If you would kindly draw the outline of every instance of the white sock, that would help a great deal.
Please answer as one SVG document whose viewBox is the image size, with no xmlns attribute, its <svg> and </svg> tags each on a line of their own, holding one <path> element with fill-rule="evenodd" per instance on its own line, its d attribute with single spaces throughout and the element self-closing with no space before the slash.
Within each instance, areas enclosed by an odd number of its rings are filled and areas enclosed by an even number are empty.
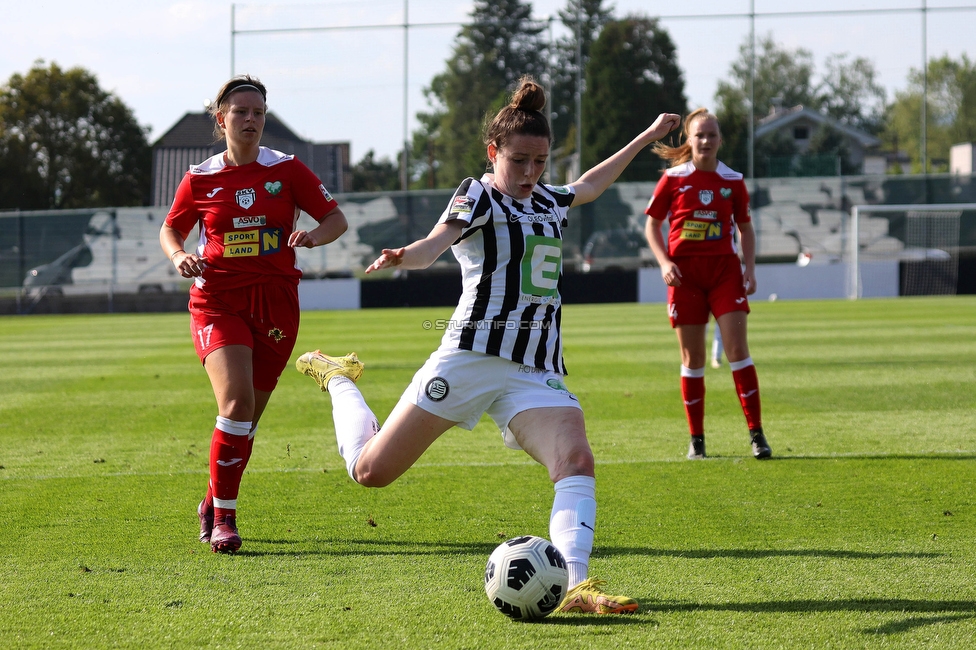
<svg viewBox="0 0 976 650">
<path fill-rule="evenodd" d="M 555 494 L 550 521 L 550 532 L 551 540 L 567 561 L 569 573 L 569 585 L 570 589 L 587 578 L 589 558 L 593 547 L 596 511 L 595 490 L 595 478 L 581 475 L 565 478 L 555 483 Z"/>
<path fill-rule="evenodd" d="M 345 376 L 335 376 L 328 382 L 328 391 L 332 397 L 334 423 L 339 453 L 345 459 L 348 474 L 355 480 L 355 467 L 365 445 L 379 430 L 378 421 L 366 403 L 356 384 Z"/>
</svg>

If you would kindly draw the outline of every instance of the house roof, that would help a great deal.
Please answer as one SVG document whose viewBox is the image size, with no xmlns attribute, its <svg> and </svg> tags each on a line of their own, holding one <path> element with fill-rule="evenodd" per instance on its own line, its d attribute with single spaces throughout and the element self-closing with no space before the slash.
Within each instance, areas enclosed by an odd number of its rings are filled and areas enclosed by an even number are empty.
<svg viewBox="0 0 976 650">
<path fill-rule="evenodd" d="M 198 113 L 187 113 L 167 131 L 153 144 L 153 148 L 162 147 L 170 148 L 207 147 L 215 144 L 213 117 L 204 112 Z M 288 126 L 273 113 L 269 112 L 266 117 L 264 135 L 276 139 L 298 142 L 304 142 L 303 138 L 294 133 Z"/>
<path fill-rule="evenodd" d="M 792 108 L 780 110 L 759 120 L 754 136 L 758 138 L 802 120 L 808 120 L 819 125 L 826 125 L 840 132 L 849 138 L 858 142 L 863 148 L 879 147 L 881 140 L 859 129 L 844 124 L 828 116 L 822 114 L 812 109 L 799 105 Z"/>
</svg>

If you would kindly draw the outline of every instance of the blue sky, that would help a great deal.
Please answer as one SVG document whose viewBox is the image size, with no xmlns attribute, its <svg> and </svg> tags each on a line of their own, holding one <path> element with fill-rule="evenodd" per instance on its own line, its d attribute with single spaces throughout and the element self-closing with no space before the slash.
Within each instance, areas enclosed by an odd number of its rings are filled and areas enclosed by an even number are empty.
<svg viewBox="0 0 976 650">
<path fill-rule="evenodd" d="M 188 111 L 199 111 L 231 73 L 231 3 L 223 0 L 88 0 L 33 0 L 6 4 L 0 27 L 0 82 L 16 72 L 26 72 L 36 59 L 86 68 L 133 109 L 140 124 L 152 126 L 151 138 L 156 139 Z M 351 141 L 354 162 L 372 148 L 380 156 L 394 156 L 401 146 L 404 120 L 403 30 L 395 27 L 278 35 L 239 34 L 235 40 L 235 71 L 259 75 L 269 87 L 269 106 L 299 134 L 317 141 Z M 765 13 L 809 10 L 811 4 L 797 0 L 755 0 L 757 34 L 771 34 L 783 47 L 811 49 L 818 68 L 831 53 L 847 53 L 872 59 L 890 96 L 905 86 L 909 69 L 922 66 L 922 30 L 919 10 L 923 0 L 820 0 L 817 10 L 885 9 L 902 11 L 852 16 L 761 16 Z M 665 18 L 663 22 L 677 46 L 691 106 L 712 106 L 716 83 L 725 77 L 749 31 L 748 19 L 715 15 L 749 13 L 750 0 L 699 0 L 695 3 L 666 3 L 643 0 L 608 1 L 618 16 L 634 13 L 669 16 L 695 14 L 701 18 Z M 237 29 L 403 24 L 404 0 L 296 2 L 266 1 L 235 5 Z M 407 99 L 408 130 L 415 127 L 414 114 L 426 108 L 421 89 L 445 67 L 457 26 L 413 28 L 409 36 Z M 940 7 L 976 6 L 975 0 L 927 0 L 927 54 L 976 57 L 975 11 L 945 12 Z M 411 23 L 464 22 L 474 2 L 445 0 L 407 0 Z M 565 6 L 565 0 L 538 0 L 532 4 L 535 17 L 546 18 Z M 648 122 L 668 107 L 649 107 Z"/>
</svg>

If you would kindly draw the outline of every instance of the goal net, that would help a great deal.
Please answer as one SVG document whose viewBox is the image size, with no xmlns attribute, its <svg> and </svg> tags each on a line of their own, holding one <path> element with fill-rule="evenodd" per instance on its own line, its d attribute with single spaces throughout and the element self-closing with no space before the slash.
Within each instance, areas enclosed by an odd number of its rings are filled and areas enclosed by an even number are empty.
<svg viewBox="0 0 976 650">
<path fill-rule="evenodd" d="M 926 205 L 855 205 L 851 212 L 850 261 L 848 287 L 848 297 L 855 299 L 864 295 L 864 287 L 874 279 L 870 276 L 873 270 L 886 268 L 879 262 L 897 263 L 899 295 L 952 295 L 957 292 L 959 262 L 961 218 L 964 212 L 976 210 L 976 204 L 930 204 Z M 895 267 L 889 264 L 887 273 L 892 273 Z"/>
</svg>

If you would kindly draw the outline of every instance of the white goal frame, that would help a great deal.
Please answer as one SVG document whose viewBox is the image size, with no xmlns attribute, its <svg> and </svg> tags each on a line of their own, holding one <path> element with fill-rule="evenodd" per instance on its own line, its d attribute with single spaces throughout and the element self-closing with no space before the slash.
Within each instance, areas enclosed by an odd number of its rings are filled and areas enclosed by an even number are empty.
<svg viewBox="0 0 976 650">
<path fill-rule="evenodd" d="M 976 210 L 976 203 L 945 203 L 939 204 L 854 205 L 851 210 L 851 231 L 848 244 L 850 264 L 848 271 L 848 299 L 856 300 L 862 297 L 860 262 L 859 229 L 859 219 L 862 214 L 869 214 L 907 212 L 927 212 L 972 211 Z"/>
</svg>

